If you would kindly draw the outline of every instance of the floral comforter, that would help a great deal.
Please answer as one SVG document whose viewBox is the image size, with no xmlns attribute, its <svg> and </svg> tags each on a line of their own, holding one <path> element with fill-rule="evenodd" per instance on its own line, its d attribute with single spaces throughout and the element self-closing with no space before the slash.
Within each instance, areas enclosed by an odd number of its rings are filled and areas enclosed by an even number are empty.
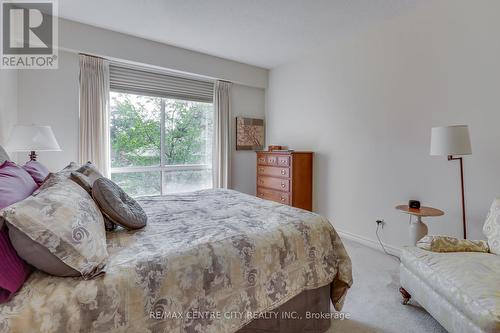
<svg viewBox="0 0 500 333">
<path fill-rule="evenodd" d="M 139 199 L 149 218 L 147 227 L 138 231 L 120 230 L 108 233 L 108 246 L 109 258 L 105 274 L 88 281 L 77 278 L 61 278 L 49 276 L 39 271 L 32 274 L 20 292 L 8 303 L 0 305 L 0 332 L 235 332 L 254 318 L 259 312 L 275 308 L 304 291 L 332 284 L 331 295 L 335 307 L 340 310 L 347 290 L 352 282 L 350 260 L 340 239 L 330 223 L 320 215 L 228 190 L 207 190 L 183 194 Z"/>
</svg>

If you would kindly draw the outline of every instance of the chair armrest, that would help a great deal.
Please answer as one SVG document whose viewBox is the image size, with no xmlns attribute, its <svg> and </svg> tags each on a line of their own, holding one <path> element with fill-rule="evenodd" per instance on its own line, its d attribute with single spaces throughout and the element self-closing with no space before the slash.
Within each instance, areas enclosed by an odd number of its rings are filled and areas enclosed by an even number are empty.
<svg viewBox="0 0 500 333">
<path fill-rule="evenodd" d="M 428 251 L 437 252 L 480 252 L 489 253 L 489 247 L 487 242 L 482 240 L 467 240 L 446 236 L 426 236 L 417 242 L 417 247 Z"/>
</svg>

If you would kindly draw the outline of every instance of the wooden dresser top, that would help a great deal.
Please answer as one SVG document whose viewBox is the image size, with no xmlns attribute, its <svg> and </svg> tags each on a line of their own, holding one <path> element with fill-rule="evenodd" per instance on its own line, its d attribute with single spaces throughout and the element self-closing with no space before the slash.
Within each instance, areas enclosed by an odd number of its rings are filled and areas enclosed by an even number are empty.
<svg viewBox="0 0 500 333">
<path fill-rule="evenodd" d="M 256 151 L 256 153 L 261 154 L 287 154 L 285 155 L 292 154 L 312 154 L 315 152 L 307 151 Z"/>
</svg>

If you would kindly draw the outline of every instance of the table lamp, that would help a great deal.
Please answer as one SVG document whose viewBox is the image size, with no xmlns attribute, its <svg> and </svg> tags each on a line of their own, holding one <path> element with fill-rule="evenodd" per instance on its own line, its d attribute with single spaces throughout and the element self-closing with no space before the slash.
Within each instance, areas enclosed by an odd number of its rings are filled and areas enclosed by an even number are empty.
<svg viewBox="0 0 500 333">
<path fill-rule="evenodd" d="M 11 132 L 6 145 L 7 150 L 14 152 L 30 152 L 29 157 L 31 161 L 36 161 L 37 156 L 36 151 L 62 151 L 56 139 L 50 126 L 22 125 L 15 125 Z"/>
<path fill-rule="evenodd" d="M 463 233 L 465 240 L 467 237 L 467 230 L 465 204 L 464 185 L 463 162 L 462 157 L 455 157 L 455 155 L 471 155 L 472 153 L 468 125 L 455 125 L 457 126 L 433 127 L 431 133 L 431 140 L 430 155 L 437 156 L 448 156 L 448 160 L 458 160 L 460 168 L 461 193 L 462 205 Z"/>
</svg>

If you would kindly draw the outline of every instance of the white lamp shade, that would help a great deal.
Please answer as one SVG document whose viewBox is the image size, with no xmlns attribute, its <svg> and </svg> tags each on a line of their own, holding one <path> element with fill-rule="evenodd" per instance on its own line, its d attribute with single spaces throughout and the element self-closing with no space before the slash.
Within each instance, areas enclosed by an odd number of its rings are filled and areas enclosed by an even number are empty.
<svg viewBox="0 0 500 333">
<path fill-rule="evenodd" d="M 434 127 L 431 133 L 431 140 L 430 155 L 468 155 L 472 154 L 471 146 L 468 127 L 467 125 L 455 125 L 457 126 Z"/>
<path fill-rule="evenodd" d="M 37 126 L 33 125 L 29 126 L 21 125 L 16 125 L 12 130 L 9 138 L 7 141 L 6 148 L 10 151 L 14 152 L 37 151 L 61 151 L 61 149 L 50 126 Z"/>
</svg>

